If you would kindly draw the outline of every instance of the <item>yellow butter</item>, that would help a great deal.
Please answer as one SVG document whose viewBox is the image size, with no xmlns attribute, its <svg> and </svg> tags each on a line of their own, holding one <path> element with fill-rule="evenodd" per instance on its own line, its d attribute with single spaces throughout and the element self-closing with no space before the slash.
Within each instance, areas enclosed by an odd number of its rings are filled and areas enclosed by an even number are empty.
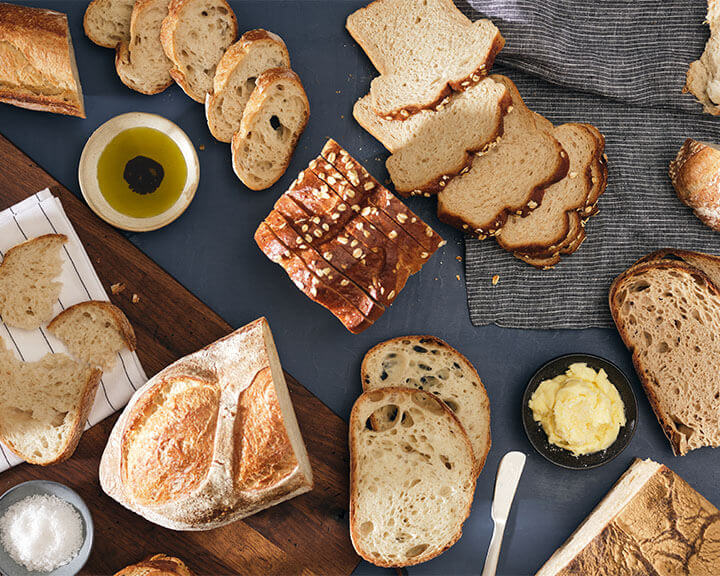
<svg viewBox="0 0 720 576">
<path fill-rule="evenodd" d="M 571 365 L 565 373 L 541 383 L 531 397 L 529 404 L 534 420 L 540 423 L 547 436 L 550 443 L 568 450 L 575 455 L 584 455 L 604 450 L 616 440 L 620 429 L 626 422 L 624 405 L 617 389 L 609 380 L 604 370 L 597 372 L 583 363 L 576 363 Z"/>
</svg>

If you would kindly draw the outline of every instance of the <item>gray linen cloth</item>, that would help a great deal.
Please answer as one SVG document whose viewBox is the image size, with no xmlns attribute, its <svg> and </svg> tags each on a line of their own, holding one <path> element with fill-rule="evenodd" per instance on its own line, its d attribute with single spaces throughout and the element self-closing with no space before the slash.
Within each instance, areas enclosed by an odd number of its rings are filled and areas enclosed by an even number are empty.
<svg viewBox="0 0 720 576">
<path fill-rule="evenodd" d="M 686 138 L 720 143 L 720 119 L 704 114 L 692 97 L 681 93 L 688 64 L 699 57 L 709 34 L 704 22 L 706 6 L 704 0 L 637 0 L 633 1 L 529 0 L 457 0 L 458 6 L 473 19 L 489 16 L 500 29 L 507 42 L 493 71 L 505 74 L 514 80 L 527 104 L 556 124 L 572 121 L 593 123 L 605 134 L 609 173 L 608 188 L 599 203 L 600 213 L 587 223 L 587 238 L 576 254 L 565 256 L 553 270 L 541 271 L 524 264 L 489 240 L 466 239 L 466 282 L 471 321 L 476 325 L 494 324 L 518 328 L 579 328 L 612 326 L 606 295 L 613 279 L 642 255 L 661 247 L 687 248 L 720 254 L 720 235 L 707 228 L 677 199 L 667 174 L 669 164 Z M 494 275 L 499 275 L 499 283 L 492 285 Z"/>
</svg>

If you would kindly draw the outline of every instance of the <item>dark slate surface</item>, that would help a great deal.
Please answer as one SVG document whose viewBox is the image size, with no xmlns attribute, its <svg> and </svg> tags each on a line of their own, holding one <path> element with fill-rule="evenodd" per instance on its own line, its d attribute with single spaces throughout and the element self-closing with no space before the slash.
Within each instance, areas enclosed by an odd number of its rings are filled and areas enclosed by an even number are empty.
<svg viewBox="0 0 720 576">
<path fill-rule="evenodd" d="M 89 116 L 85 121 L 0 105 L 0 131 L 66 186 L 78 194 L 77 165 L 85 140 L 98 125 L 115 115 L 133 110 L 159 113 L 178 123 L 200 148 L 201 180 L 198 194 L 185 215 L 161 231 L 130 236 L 132 241 L 234 326 L 240 326 L 263 314 L 269 318 L 285 368 L 345 419 L 360 390 L 359 367 L 364 352 L 380 340 L 411 333 L 430 334 L 441 337 L 464 352 L 476 366 L 491 398 L 493 445 L 485 470 L 479 478 L 474 506 L 461 540 L 440 558 L 409 570 L 410 574 L 480 574 L 491 532 L 490 503 L 498 461 L 508 450 L 523 450 L 529 457 L 508 524 L 498 574 L 508 576 L 532 575 L 568 536 L 636 457 L 651 458 L 669 465 L 716 505 L 720 504 L 720 451 L 701 450 L 681 458 L 674 458 L 631 367 L 630 357 L 614 330 L 550 331 L 514 330 L 491 326 L 476 328 L 470 324 L 465 296 L 462 235 L 437 221 L 432 200 L 413 199 L 407 203 L 440 232 L 449 242 L 408 285 L 391 310 L 373 327 L 357 337 L 348 333 L 329 313 L 300 294 L 279 267 L 267 260 L 252 241 L 253 231 L 294 176 L 317 153 L 329 135 L 337 139 L 378 177 L 385 178 L 382 148 L 353 121 L 350 110 L 355 99 L 364 94 L 374 73 L 367 59 L 344 30 L 344 18 L 364 2 L 346 0 L 307 1 L 261 0 L 233 3 L 242 32 L 260 26 L 280 34 L 289 46 L 293 66 L 304 82 L 313 114 L 286 176 L 268 192 L 252 192 L 243 187 L 231 172 L 228 146 L 213 141 L 205 124 L 202 107 L 185 96 L 176 86 L 152 98 L 133 93 L 120 82 L 114 72 L 112 51 L 93 45 L 81 32 L 85 0 L 43 1 L 28 4 L 68 11 Z M 629 448 L 614 461 L 598 469 L 578 473 L 557 468 L 532 451 L 523 432 L 520 417 L 520 403 L 525 384 L 539 366 L 557 355 L 584 351 L 603 356 L 618 364 L 630 377 L 639 401 L 639 426 Z M 395 573 L 362 563 L 356 573 L 366 575 Z"/>
</svg>

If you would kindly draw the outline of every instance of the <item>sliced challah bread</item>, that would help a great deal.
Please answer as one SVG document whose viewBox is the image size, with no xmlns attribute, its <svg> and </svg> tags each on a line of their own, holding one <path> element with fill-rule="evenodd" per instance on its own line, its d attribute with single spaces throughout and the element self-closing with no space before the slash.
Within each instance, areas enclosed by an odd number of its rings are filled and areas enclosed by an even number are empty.
<svg viewBox="0 0 720 576">
<path fill-rule="evenodd" d="M 397 192 L 402 195 L 439 192 L 449 177 L 455 176 L 470 164 L 473 152 L 480 151 L 502 134 L 503 117 L 512 99 L 504 85 L 487 78 L 463 92 L 454 94 L 447 98 L 447 102 L 432 110 L 424 110 L 403 121 L 388 120 L 376 114 L 369 95 L 362 98 L 354 105 L 353 114 L 358 123 L 382 143 L 392 154 L 387 161 L 386 165 Z"/>
<path fill-rule="evenodd" d="M 289 68 L 274 68 L 264 72 L 257 78 L 255 87 L 246 105 L 239 130 L 232 137 L 232 155 L 233 169 L 240 180 L 252 190 L 263 190 L 273 185 L 286 171 L 300 136 L 306 127 L 310 112 L 308 100 L 299 77 Z"/>
<path fill-rule="evenodd" d="M 361 378 L 364 391 L 390 387 L 411 387 L 431 393 L 444 402 L 453 412 L 465 429 L 473 446 L 477 475 L 481 472 L 491 445 L 490 418 L 490 405 L 486 391 L 474 367 L 462 354 L 440 339 L 429 336 L 406 336 L 392 339 L 378 344 L 365 355 L 361 367 Z M 385 419 L 394 415 L 384 414 Z"/>
<path fill-rule="evenodd" d="M 48 326 L 48 330 L 63 342 L 73 356 L 105 371 L 111 370 L 116 363 L 118 351 L 126 349 L 134 352 L 136 344 L 135 334 L 129 321 L 121 310 L 108 302 L 100 301 L 86 301 L 67 308 L 52 320 Z"/>
<path fill-rule="evenodd" d="M 720 257 L 678 250 L 660 250 L 642 259 L 618 277 L 611 286 L 609 300 L 611 313 L 624 343 L 632 353 L 634 365 L 653 409 L 676 455 L 683 455 L 691 450 L 705 446 L 720 447 L 720 384 L 717 377 L 716 360 L 720 352 L 720 292 L 717 283 L 720 279 Z"/>
<path fill-rule="evenodd" d="M 367 54 L 380 75 L 372 81 L 370 91 L 373 107 L 379 115 L 403 119 L 420 110 L 436 106 L 453 90 L 464 90 L 481 79 L 491 67 L 496 55 L 505 43 L 497 28 L 488 20 L 471 21 L 461 13 L 451 0 L 377 0 L 348 16 L 346 25 L 349 32 Z"/>
<path fill-rule="evenodd" d="M 213 80 L 217 66 L 226 49 L 234 42 L 237 36 L 237 21 L 234 13 L 226 0 L 171 0 L 167 17 L 163 20 L 160 37 L 163 49 L 174 66 L 169 70 L 172 77 L 189 97 L 204 104 L 207 92 L 212 92 Z"/>
<path fill-rule="evenodd" d="M 397 567 L 418 564 L 437 556 L 454 544 L 460 537 L 463 523 L 469 514 L 475 487 L 475 470 L 471 443 L 461 424 L 446 406 L 429 393 L 410 388 L 384 388 L 363 393 L 356 402 L 351 413 L 349 427 L 350 461 L 350 531 L 352 542 L 358 554 L 371 563 L 386 567 Z M 395 415 L 390 419 L 380 418 L 378 427 L 372 423 L 374 414 L 386 414 L 389 410 Z"/>
<path fill-rule="evenodd" d="M 484 239 L 488 235 L 494 235 L 503 226 L 509 214 L 525 214 L 539 206 L 542 201 L 545 188 L 567 176 L 569 164 L 567 154 L 554 136 L 536 119 L 537 115 L 526 106 L 513 82 L 505 76 L 493 75 L 493 79 L 504 84 L 512 97 L 512 104 L 503 120 L 503 135 L 497 144 L 474 158 L 467 172 L 449 181 L 438 194 L 438 215 L 441 220 Z"/>
<path fill-rule="evenodd" d="M 0 266 L 0 316 L 7 325 L 27 329 L 35 329 L 52 318 L 54 304 L 59 296 L 62 285 L 57 279 L 62 270 L 61 248 L 67 240 L 66 236 L 59 234 L 52 234 L 37 237 L 15 246 L 6 252 Z"/>
<path fill-rule="evenodd" d="M 62 461 L 70 457 L 78 444 L 94 399 L 101 375 L 101 371 L 75 361 L 65 354 L 48 354 L 39 361 L 26 363 L 19 360 L 10 352 L 6 350 L 0 340 L 0 380 L 3 386 L 3 392 L 0 396 L 0 441 L 19 457 L 32 464 L 47 465 Z"/>
<path fill-rule="evenodd" d="M 115 48 L 122 42 L 127 42 L 130 38 L 130 28 L 131 16 L 135 0 L 93 0 L 87 7 L 83 21 L 85 33 L 91 41 L 100 46 L 111 48 Z"/>
<path fill-rule="evenodd" d="M 219 62 L 213 81 L 213 91 L 207 95 L 205 103 L 207 121 L 211 133 L 219 141 L 230 143 L 233 135 L 239 128 L 246 105 L 255 87 L 255 81 L 265 71 L 272 68 L 290 68 L 290 59 L 286 45 L 280 37 L 265 30 L 260 29 L 247 32 L 236 43 L 229 47 Z"/>
<path fill-rule="evenodd" d="M 170 0 L 136 0 L 132 13 L 129 39 L 119 43 L 116 52 L 115 62 L 116 70 L 122 82 L 130 88 L 141 93 L 151 95 L 161 92 L 171 85 L 173 81 L 170 72 L 172 64 L 163 51 L 160 39 L 160 31 L 163 20 L 168 14 L 168 5 Z"/>
</svg>

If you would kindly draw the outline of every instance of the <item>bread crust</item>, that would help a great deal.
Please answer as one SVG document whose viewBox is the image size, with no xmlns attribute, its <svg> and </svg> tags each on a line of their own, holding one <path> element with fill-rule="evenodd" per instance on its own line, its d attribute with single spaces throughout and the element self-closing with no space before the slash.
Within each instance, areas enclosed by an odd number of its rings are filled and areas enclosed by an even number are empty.
<svg viewBox="0 0 720 576">
<path fill-rule="evenodd" d="M 128 566 L 115 574 L 114 576 L 195 576 L 180 559 L 162 554 L 156 554 L 134 565 Z"/>
<path fill-rule="evenodd" d="M 82 90 L 76 71 L 73 48 L 66 15 L 59 12 L 4 3 L 0 3 L 0 57 L 7 66 L 0 67 L 0 101 L 27 109 L 57 113 L 85 118 Z M 36 74 L 40 74 L 45 82 L 52 85 L 52 93 L 42 93 L 43 87 L 37 87 Z"/>
<path fill-rule="evenodd" d="M 116 329 L 119 331 L 126 346 L 131 352 L 136 350 L 136 336 L 131 324 L 123 312 L 117 307 L 109 302 L 103 301 L 92 300 L 79 303 L 69 307 L 61 312 L 48 324 L 47 329 L 53 334 L 56 326 L 75 313 L 85 310 L 90 310 L 94 309 L 106 312 L 113 318 Z"/>
</svg>

